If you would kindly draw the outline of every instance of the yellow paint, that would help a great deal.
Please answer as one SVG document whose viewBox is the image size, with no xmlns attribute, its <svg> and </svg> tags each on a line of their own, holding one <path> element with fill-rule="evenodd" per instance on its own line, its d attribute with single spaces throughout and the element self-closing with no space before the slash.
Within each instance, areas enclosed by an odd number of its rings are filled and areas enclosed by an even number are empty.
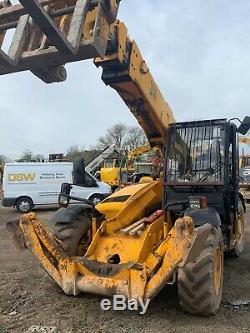
<svg viewBox="0 0 250 333">
<path fill-rule="evenodd" d="M 8 174 L 8 181 L 11 182 L 15 182 L 34 181 L 35 179 L 36 173 L 17 173 L 13 174 Z"/>
<path fill-rule="evenodd" d="M 222 251 L 221 246 L 219 243 L 216 249 L 214 261 L 215 268 L 214 271 L 214 285 L 216 294 L 218 294 L 220 289 L 222 278 Z"/>
<path fill-rule="evenodd" d="M 250 145 L 250 137 L 240 137 L 239 139 L 239 143 Z"/>
<path fill-rule="evenodd" d="M 100 173 L 101 181 L 106 183 L 107 184 L 111 186 L 119 186 L 120 184 L 120 175 L 121 169 L 118 167 L 113 167 L 107 168 L 109 167 L 103 167 L 102 169 L 101 167 Z"/>
<path fill-rule="evenodd" d="M 115 217 L 117 220 L 121 215 L 124 219 L 128 219 L 128 224 L 131 219 L 131 217 L 136 218 L 140 216 L 141 218 L 144 217 L 143 213 L 140 207 L 136 207 L 136 202 L 142 202 L 144 195 L 148 197 L 147 200 L 152 204 L 158 202 L 161 206 L 161 197 L 163 188 L 161 182 L 154 182 L 150 183 L 134 184 L 121 189 L 113 194 L 96 206 L 96 209 L 100 212 L 105 215 L 106 219 L 110 221 L 109 226 Z M 119 198 L 124 199 L 119 202 Z M 123 200 L 127 197 L 127 200 Z M 137 213 L 140 212 L 140 214 Z"/>
<path fill-rule="evenodd" d="M 100 269 L 95 270 L 85 265 L 82 257 L 67 257 L 61 247 L 59 242 L 46 231 L 46 227 L 38 220 L 35 214 L 31 213 L 23 216 L 20 222 L 20 226 L 23 232 L 25 244 L 33 253 L 47 272 L 61 287 L 65 293 L 75 295 L 81 292 L 89 292 L 104 295 L 122 294 L 129 298 L 153 298 L 178 269 L 179 264 L 184 260 L 186 254 L 192 243 L 194 232 L 194 226 L 190 218 L 179 219 L 165 239 L 163 231 L 164 227 L 164 217 L 160 217 L 146 227 L 141 234 L 136 236 L 122 235 L 119 228 L 115 228 L 114 221 L 105 221 L 98 230 L 84 258 L 90 263 L 93 261 L 94 266 Z M 122 262 L 117 263 L 118 271 L 108 275 L 98 273 L 103 266 L 107 265 L 111 255 L 119 253 Z M 130 200 L 129 208 L 142 196 L 143 200 L 149 200 L 145 191 L 135 198 Z M 123 220 L 123 215 L 121 211 L 119 218 L 127 226 L 130 222 Z M 150 187 L 149 193 L 156 187 Z"/>
<path fill-rule="evenodd" d="M 171 108 L 165 100 L 159 88 L 154 80 L 146 63 L 142 56 L 136 43 L 129 38 L 125 24 L 121 22 L 117 21 L 115 28 L 117 33 L 118 47 L 113 53 L 109 54 L 102 59 L 96 57 L 95 64 L 109 70 L 113 71 L 113 76 L 119 78 L 119 80 L 107 84 L 117 91 L 130 110 L 136 118 L 146 134 L 148 138 L 149 142 L 152 147 L 158 146 L 163 150 L 164 145 L 169 124 L 175 121 Z M 127 66 L 125 66 L 124 59 L 127 59 Z M 130 48 L 126 47 L 130 44 Z"/>
</svg>

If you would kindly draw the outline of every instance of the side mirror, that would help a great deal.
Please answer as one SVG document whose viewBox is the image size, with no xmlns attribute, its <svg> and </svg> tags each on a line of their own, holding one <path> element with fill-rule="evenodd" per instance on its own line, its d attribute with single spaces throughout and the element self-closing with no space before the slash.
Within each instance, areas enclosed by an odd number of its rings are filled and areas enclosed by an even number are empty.
<svg viewBox="0 0 250 333">
<path fill-rule="evenodd" d="M 248 130 L 249 132 L 250 126 L 250 117 L 248 116 L 246 116 L 239 127 L 238 126 L 237 132 L 238 132 L 243 135 L 247 134 Z"/>
<path fill-rule="evenodd" d="M 67 183 L 63 183 L 61 186 L 61 191 L 58 198 L 58 203 L 60 207 L 67 208 L 70 200 L 70 193 L 72 188 L 71 184 Z"/>
<path fill-rule="evenodd" d="M 59 193 L 66 195 L 70 195 L 71 190 L 72 188 L 71 184 L 67 183 L 63 183 L 61 186 L 61 192 Z"/>
<path fill-rule="evenodd" d="M 70 197 L 68 195 L 61 193 L 59 195 L 58 201 L 59 207 L 67 208 L 69 204 Z"/>
<path fill-rule="evenodd" d="M 75 160 L 73 163 L 73 184 L 76 185 L 84 185 L 85 183 L 86 176 L 85 169 L 85 164 L 83 159 L 78 159 L 80 160 Z"/>
</svg>

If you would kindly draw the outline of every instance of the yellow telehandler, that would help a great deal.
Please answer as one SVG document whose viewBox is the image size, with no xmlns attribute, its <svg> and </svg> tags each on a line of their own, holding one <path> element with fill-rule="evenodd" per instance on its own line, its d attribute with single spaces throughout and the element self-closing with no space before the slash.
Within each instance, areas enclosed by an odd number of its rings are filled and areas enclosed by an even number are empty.
<svg viewBox="0 0 250 333">
<path fill-rule="evenodd" d="M 140 164 L 136 163 L 136 158 L 153 151 L 157 154 L 158 158 L 156 159 L 162 161 L 162 154 L 160 149 L 156 147 L 152 147 L 148 144 L 141 146 L 136 148 L 130 151 L 126 154 L 118 156 L 110 161 L 106 160 L 103 166 L 100 171 L 100 177 L 101 181 L 106 183 L 111 186 L 113 191 L 114 191 L 121 187 L 131 184 L 135 182 L 144 181 L 150 181 L 154 178 L 158 176 L 160 172 L 159 164 L 158 160 L 158 165 L 151 163 L 146 163 L 151 167 L 146 170 L 143 170 L 143 163 Z"/>
<path fill-rule="evenodd" d="M 6 32 L 10 29 L 15 29 L 9 52 L 0 51 L 0 75 L 29 70 L 46 83 L 61 82 L 67 78 L 64 64 L 92 58 L 96 66 L 103 68 L 102 81 L 117 91 L 145 132 L 151 146 L 160 148 L 165 159 L 163 180 L 128 186 L 116 192 L 95 207 L 85 201 L 77 205 L 68 205 L 71 200 L 80 199 L 70 196 L 71 184 L 63 184 L 59 200 L 61 206 L 46 227 L 33 213 L 24 215 L 21 220 L 8 223 L 7 227 L 18 248 L 28 248 L 47 272 L 66 294 L 77 295 L 81 292 L 105 295 L 124 295 L 127 299 L 152 300 L 166 284 L 177 282 L 181 308 L 187 312 L 196 315 L 212 315 L 218 310 L 222 296 L 224 250 L 237 256 L 242 253 L 244 246 L 244 201 L 238 190 L 238 173 L 237 132 L 245 135 L 249 128 L 250 120 L 247 116 L 238 128 L 233 122 L 222 119 L 177 123 L 168 104 L 165 100 L 135 42 L 128 37 L 126 26 L 117 19 L 120 0 L 20 0 L 20 5 L 12 5 L 8 0 L 0 2 L 0 43 L 4 40 Z M 83 164 L 79 160 L 74 166 L 74 184 L 80 186 L 85 180 Z"/>
</svg>

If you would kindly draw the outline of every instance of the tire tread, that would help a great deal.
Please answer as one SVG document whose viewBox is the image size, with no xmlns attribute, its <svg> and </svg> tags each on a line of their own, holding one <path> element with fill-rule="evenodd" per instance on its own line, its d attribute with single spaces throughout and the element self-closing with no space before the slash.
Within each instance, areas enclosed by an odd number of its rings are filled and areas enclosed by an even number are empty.
<svg viewBox="0 0 250 333">
<path fill-rule="evenodd" d="M 201 315 L 206 316 L 214 314 L 217 312 L 221 300 L 222 292 L 222 283 L 218 294 L 216 295 L 214 290 L 213 273 L 213 258 L 219 241 L 223 249 L 222 243 L 223 245 L 221 230 L 213 227 L 205 242 L 203 250 L 197 256 L 196 260 L 179 269 L 178 276 L 178 289 L 180 304 L 183 310 L 194 315 Z M 222 268 L 222 275 L 223 273 L 223 266 Z M 222 259 L 222 265 L 223 263 L 223 257 Z"/>
</svg>

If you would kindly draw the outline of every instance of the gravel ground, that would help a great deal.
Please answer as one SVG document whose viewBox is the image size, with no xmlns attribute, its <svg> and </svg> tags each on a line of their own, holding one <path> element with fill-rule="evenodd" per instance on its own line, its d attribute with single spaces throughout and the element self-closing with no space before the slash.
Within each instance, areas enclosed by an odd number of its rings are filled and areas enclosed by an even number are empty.
<svg viewBox="0 0 250 333">
<path fill-rule="evenodd" d="M 100 310 L 100 304 L 101 298 L 94 295 L 83 295 L 79 297 L 69 297 L 64 294 L 49 280 L 44 271 L 28 251 L 17 253 L 13 248 L 5 228 L 5 223 L 9 220 L 18 218 L 18 214 L 12 209 L 3 208 L 0 206 L 0 306 L 0 333 L 31 332 L 40 332 L 29 328 L 34 325 L 40 327 L 44 326 L 55 328 L 54 332 L 66 333 L 91 332 L 115 333 L 126 332 L 188 332 L 201 333 L 216 332 L 225 333 L 250 332 L 250 305 L 234 307 L 227 302 L 242 300 L 250 301 L 250 225 L 247 225 L 247 232 L 248 240 L 244 255 L 239 259 L 227 259 L 225 263 L 225 271 L 223 300 L 218 315 L 208 318 L 200 318 L 184 314 L 179 307 L 178 302 L 176 288 L 167 286 L 151 304 L 149 309 L 145 315 L 141 317 L 138 313 L 127 311 L 119 312 Z M 43 221 L 48 220 L 53 211 L 39 209 L 38 214 Z M 248 222 L 250 215 L 250 205 L 247 216 Z"/>
</svg>

